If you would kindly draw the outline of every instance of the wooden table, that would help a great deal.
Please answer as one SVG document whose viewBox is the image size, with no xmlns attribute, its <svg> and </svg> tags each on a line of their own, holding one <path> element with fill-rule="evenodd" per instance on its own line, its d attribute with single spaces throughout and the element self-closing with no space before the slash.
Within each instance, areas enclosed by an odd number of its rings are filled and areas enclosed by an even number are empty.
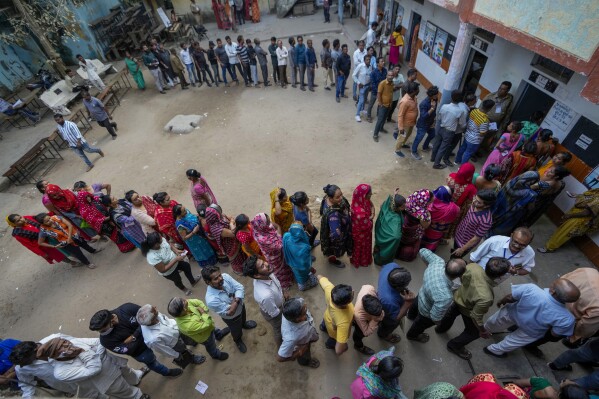
<svg viewBox="0 0 599 399">
<path fill-rule="evenodd" d="M 58 161 L 63 159 L 58 150 L 49 142 L 48 138 L 43 138 L 38 142 L 25 154 L 16 162 L 2 175 L 9 179 L 14 185 L 29 184 L 34 184 L 47 174 Z"/>
</svg>

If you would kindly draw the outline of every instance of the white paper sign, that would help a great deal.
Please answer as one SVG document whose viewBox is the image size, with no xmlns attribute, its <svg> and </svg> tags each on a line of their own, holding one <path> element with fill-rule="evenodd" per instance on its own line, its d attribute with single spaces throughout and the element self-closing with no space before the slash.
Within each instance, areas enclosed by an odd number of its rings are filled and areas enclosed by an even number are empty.
<svg viewBox="0 0 599 399">
<path fill-rule="evenodd" d="M 496 122 L 491 122 L 489 125 L 489 130 L 494 131 L 498 130 L 498 127 Z"/>
<path fill-rule="evenodd" d="M 582 134 L 579 136 L 579 140 L 584 142 L 589 145 L 592 143 L 593 139 L 589 137 L 584 134 Z"/>
<path fill-rule="evenodd" d="M 195 389 L 202 394 L 205 394 L 208 388 L 208 385 L 200 380 L 197 384 L 196 383 Z"/>
<path fill-rule="evenodd" d="M 586 150 L 588 148 L 588 144 L 582 140 L 580 139 L 578 139 L 575 144 L 580 147 Z"/>
</svg>

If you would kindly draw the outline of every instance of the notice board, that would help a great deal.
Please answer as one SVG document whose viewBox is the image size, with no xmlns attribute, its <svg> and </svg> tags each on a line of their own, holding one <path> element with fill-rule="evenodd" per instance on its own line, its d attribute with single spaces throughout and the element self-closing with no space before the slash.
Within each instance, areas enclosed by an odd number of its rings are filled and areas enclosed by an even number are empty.
<svg viewBox="0 0 599 399">
<path fill-rule="evenodd" d="M 568 135 L 563 144 L 566 148 L 574 154 L 590 167 L 594 168 L 599 165 L 599 136 L 599 125 L 596 124 L 583 116 L 581 116 Z"/>
</svg>

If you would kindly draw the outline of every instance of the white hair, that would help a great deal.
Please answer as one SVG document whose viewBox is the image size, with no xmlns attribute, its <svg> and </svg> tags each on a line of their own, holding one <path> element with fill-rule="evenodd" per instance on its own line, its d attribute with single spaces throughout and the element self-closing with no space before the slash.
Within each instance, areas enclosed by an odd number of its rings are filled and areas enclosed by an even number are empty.
<svg viewBox="0 0 599 399">
<path fill-rule="evenodd" d="M 152 320 L 154 317 L 153 309 L 152 305 L 148 304 L 144 304 L 146 305 L 141 306 L 136 315 L 136 318 L 139 324 L 142 325 L 147 326 L 151 325 Z"/>
</svg>

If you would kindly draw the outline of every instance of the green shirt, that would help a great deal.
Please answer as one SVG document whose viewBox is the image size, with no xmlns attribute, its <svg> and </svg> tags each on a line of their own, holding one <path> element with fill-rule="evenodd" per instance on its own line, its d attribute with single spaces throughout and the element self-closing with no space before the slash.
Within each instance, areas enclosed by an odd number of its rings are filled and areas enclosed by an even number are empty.
<svg viewBox="0 0 599 399">
<path fill-rule="evenodd" d="M 539 128 L 539 127 L 540 126 L 533 122 L 529 121 L 526 121 L 522 122 L 522 128 L 519 133 L 523 135 L 525 140 L 529 139 Z"/>
<path fill-rule="evenodd" d="M 179 328 L 180 332 L 188 336 L 198 343 L 203 343 L 208 339 L 211 333 L 215 328 L 213 320 L 209 314 L 209 310 L 205 304 L 200 299 L 187 299 L 188 309 L 188 313 L 175 319 Z M 201 314 L 199 308 L 203 312 Z"/>
<path fill-rule="evenodd" d="M 454 294 L 454 301 L 458 306 L 461 313 L 472 318 L 477 325 L 483 326 L 483 318 L 493 304 L 494 298 L 493 287 L 497 284 L 490 278 L 486 274 L 484 269 L 479 265 L 475 263 L 467 264 L 466 271 L 462 277 L 462 284 Z"/>
<path fill-rule="evenodd" d="M 533 397 L 533 394 L 546 388 L 551 386 L 550 382 L 544 378 L 538 377 L 531 377 L 529 381 L 531 385 L 531 389 L 530 396 Z"/>
</svg>

